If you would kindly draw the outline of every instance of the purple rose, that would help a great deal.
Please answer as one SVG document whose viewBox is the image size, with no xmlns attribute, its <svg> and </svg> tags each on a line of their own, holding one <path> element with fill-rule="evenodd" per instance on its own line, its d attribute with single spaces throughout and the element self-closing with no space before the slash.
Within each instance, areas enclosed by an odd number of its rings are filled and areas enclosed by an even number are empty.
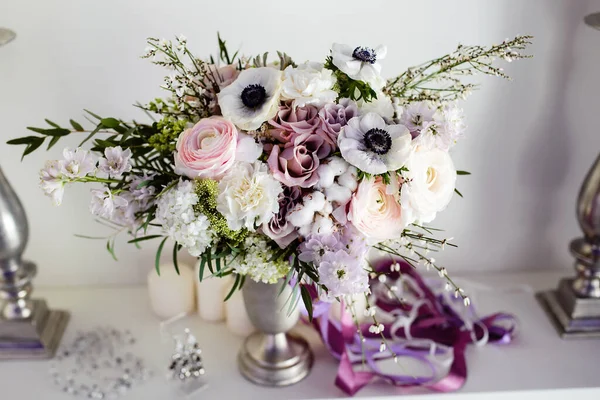
<svg viewBox="0 0 600 400">
<path fill-rule="evenodd" d="M 319 125 L 315 132 L 320 135 L 329 143 L 335 147 L 337 143 L 337 138 L 341 130 L 351 118 L 358 116 L 358 109 L 356 103 L 349 99 L 341 99 L 338 104 L 332 103 L 326 104 L 319 112 Z"/>
<path fill-rule="evenodd" d="M 293 107 L 290 105 L 281 106 L 276 116 L 268 122 L 275 129 L 270 129 L 269 133 L 280 142 L 287 143 L 294 140 L 299 134 L 313 133 L 320 123 L 318 110 L 315 106 L 309 105 L 302 107 Z"/>
<path fill-rule="evenodd" d="M 331 146 L 319 135 L 312 133 L 304 133 L 295 137 L 293 141 L 286 143 L 283 149 L 279 146 L 275 145 L 272 149 L 268 159 L 268 165 L 274 177 L 287 186 L 299 186 L 305 188 L 311 187 L 317 183 L 319 178 L 316 171 L 320 164 L 320 160 L 328 156 L 331 151 Z"/>
<path fill-rule="evenodd" d="M 280 248 L 285 248 L 294 240 L 299 236 L 294 226 L 287 221 L 287 214 L 299 201 L 301 197 L 301 190 L 297 187 L 288 187 L 286 186 L 279 198 L 279 212 L 273 216 L 269 222 L 263 224 L 261 229 L 264 234 L 276 242 Z"/>
</svg>

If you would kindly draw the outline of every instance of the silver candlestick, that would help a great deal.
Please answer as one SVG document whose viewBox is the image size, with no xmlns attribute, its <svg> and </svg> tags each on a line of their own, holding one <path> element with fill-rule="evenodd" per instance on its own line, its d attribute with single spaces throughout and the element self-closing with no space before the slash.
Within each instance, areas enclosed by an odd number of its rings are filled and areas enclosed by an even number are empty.
<svg viewBox="0 0 600 400">
<path fill-rule="evenodd" d="M 584 236 L 573 240 L 570 245 L 570 252 L 575 258 L 575 268 L 578 275 L 574 278 L 561 280 L 557 289 L 538 293 L 537 297 L 553 321 L 561 336 L 565 338 L 580 337 L 600 337 L 600 154 L 588 173 L 580 191 L 577 204 L 577 217 Z"/>
<path fill-rule="evenodd" d="M 53 356 L 63 334 L 69 319 L 69 314 L 64 311 L 50 311 L 44 299 L 29 299 L 32 291 L 32 280 L 36 273 L 36 265 L 29 261 L 23 260 L 22 256 L 28 240 L 28 226 L 25 212 L 18 198 L 0 168 L 0 300 L 4 300 L 0 305 L 0 359 L 45 358 Z"/>
</svg>

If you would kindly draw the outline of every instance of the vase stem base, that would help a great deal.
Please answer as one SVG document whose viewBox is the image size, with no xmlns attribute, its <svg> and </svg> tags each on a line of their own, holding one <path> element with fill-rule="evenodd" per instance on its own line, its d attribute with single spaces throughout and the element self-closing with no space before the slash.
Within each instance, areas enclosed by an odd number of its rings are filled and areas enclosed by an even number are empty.
<svg viewBox="0 0 600 400">
<path fill-rule="evenodd" d="M 265 386 L 280 387 L 294 384 L 305 378 L 309 373 L 313 365 L 314 357 L 306 340 L 295 335 L 282 333 L 274 334 L 268 334 L 256 332 L 246 338 L 238 356 L 238 365 L 241 373 L 245 378 L 254 383 Z"/>
</svg>

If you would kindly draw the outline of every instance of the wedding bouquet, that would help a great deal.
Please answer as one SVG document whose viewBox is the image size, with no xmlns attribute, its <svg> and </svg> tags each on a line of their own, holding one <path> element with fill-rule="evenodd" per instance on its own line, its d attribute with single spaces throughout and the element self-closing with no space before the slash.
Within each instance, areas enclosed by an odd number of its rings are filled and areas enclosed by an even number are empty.
<svg viewBox="0 0 600 400">
<path fill-rule="evenodd" d="M 527 57 L 520 52 L 529 44 L 530 36 L 521 36 L 490 47 L 458 46 L 454 52 L 412 68 L 387 81 L 380 75 L 387 49 L 333 44 L 329 55 L 319 62 L 295 63 L 287 54 L 278 52 L 274 62 L 265 54 L 251 58 L 231 54 L 219 36 L 219 57 L 198 58 L 189 50 L 185 36 L 172 41 L 150 38 L 144 57 L 170 71 L 162 86 L 169 96 L 138 106 L 155 122 L 149 123 L 104 117 L 85 111 L 94 128 L 88 130 L 73 119 L 67 128 L 48 120 L 49 128 L 27 128 L 38 134 L 11 140 L 8 144 L 25 145 L 24 157 L 48 141 L 49 150 L 64 136 L 87 134 L 76 149 L 65 149 L 61 160 L 48 161 L 40 173 L 40 188 L 59 206 L 66 185 L 92 182 L 90 212 L 116 230 L 107 239 L 107 249 L 114 256 L 115 235 L 125 231 L 133 236 L 131 243 L 157 239 L 156 268 L 167 238 L 174 242 L 172 253 L 176 269 L 178 252 L 183 248 L 201 260 L 199 277 L 235 275 L 230 295 L 243 286 L 246 277 L 263 283 L 295 282 L 293 303 L 301 298 L 311 313 L 311 296 L 301 282 L 316 284 L 321 299 L 328 301 L 368 293 L 371 270 L 366 253 L 372 250 L 388 253 L 414 265 L 419 263 L 435 268 L 467 305 L 470 300 L 428 253 L 453 244 L 433 236 L 434 229 L 426 227 L 457 193 L 456 178 L 469 173 L 456 170 L 449 152 L 462 137 L 466 127 L 457 101 L 466 98 L 476 85 L 462 79 L 480 73 L 508 78 L 493 62 L 498 59 L 509 61 Z"/>
</svg>

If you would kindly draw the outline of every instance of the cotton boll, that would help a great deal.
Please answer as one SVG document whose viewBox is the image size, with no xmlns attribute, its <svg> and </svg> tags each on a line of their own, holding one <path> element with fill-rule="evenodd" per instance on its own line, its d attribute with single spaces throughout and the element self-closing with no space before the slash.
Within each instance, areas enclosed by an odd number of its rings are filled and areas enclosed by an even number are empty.
<svg viewBox="0 0 600 400">
<path fill-rule="evenodd" d="M 334 156 L 330 159 L 328 164 L 333 171 L 335 176 L 338 176 L 342 174 L 348 169 L 349 165 L 343 158 Z"/>
<path fill-rule="evenodd" d="M 346 204 L 351 199 L 352 191 L 348 188 L 340 185 L 336 183 L 330 187 L 325 190 L 325 193 L 328 201 L 335 202 L 342 204 Z"/>
<path fill-rule="evenodd" d="M 290 213 L 287 218 L 291 224 L 297 227 L 301 227 L 309 224 L 312 222 L 315 212 L 322 210 L 325 206 L 326 202 L 324 194 L 320 192 L 314 192 L 303 197 L 303 205 L 297 205 Z"/>
<path fill-rule="evenodd" d="M 334 229 L 334 224 L 332 220 L 329 216 L 317 215 L 315 221 L 312 225 L 312 233 L 315 234 L 328 235 L 333 233 Z"/>
<path fill-rule="evenodd" d="M 345 172 L 339 176 L 337 180 L 340 185 L 348 189 L 353 192 L 357 189 L 358 185 L 357 176 L 357 171 L 355 167 L 351 167 Z"/>
<path fill-rule="evenodd" d="M 319 176 L 319 180 L 318 184 L 320 188 L 326 188 L 330 187 L 333 183 L 335 178 L 334 169 L 328 164 L 321 164 L 317 170 L 318 176 Z"/>
<path fill-rule="evenodd" d="M 333 206 L 331 202 L 332 201 L 326 200 L 323 206 L 320 210 L 316 210 L 321 214 L 326 215 L 332 214 L 331 213 L 333 210 Z"/>
</svg>

